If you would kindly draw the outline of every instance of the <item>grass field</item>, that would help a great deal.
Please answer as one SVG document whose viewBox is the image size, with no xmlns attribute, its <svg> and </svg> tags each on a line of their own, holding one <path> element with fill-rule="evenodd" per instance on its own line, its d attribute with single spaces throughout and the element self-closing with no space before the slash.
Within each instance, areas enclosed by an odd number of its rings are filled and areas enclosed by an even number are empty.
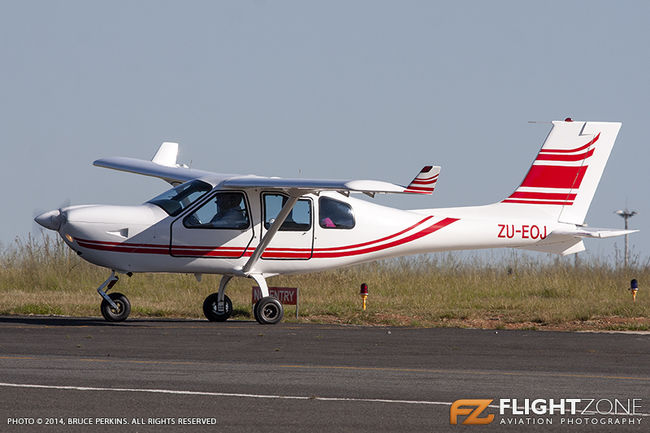
<svg viewBox="0 0 650 433">
<path fill-rule="evenodd" d="M 650 297 L 645 286 L 650 279 L 650 266 L 635 264 L 626 270 L 607 263 L 581 263 L 576 267 L 571 260 L 555 260 L 540 256 L 526 256 L 513 252 L 497 264 L 445 254 L 431 255 L 384 261 L 331 271 L 302 275 L 269 278 L 269 286 L 300 287 L 300 322 L 360 324 L 400 326 L 453 326 L 490 328 L 650 330 Z M 17 314 L 99 316 L 100 299 L 95 289 L 108 275 L 110 271 L 89 264 L 79 258 L 59 240 L 28 237 L 5 249 L 0 256 L 0 315 Z M 132 317 L 169 317 L 202 318 L 202 300 L 217 288 L 219 277 L 206 275 L 200 283 L 191 275 L 165 274 L 137 274 L 130 278 L 123 276 L 114 290 L 128 295 L 132 305 Z M 227 292 L 234 304 L 234 319 L 251 319 L 251 280 L 237 277 L 229 284 Z M 359 286 L 364 281 L 370 288 L 367 311 L 362 312 Z M 628 289 L 630 278 L 636 278 L 641 288 L 634 304 Z M 295 321 L 293 306 L 286 306 L 284 321 Z"/>
</svg>

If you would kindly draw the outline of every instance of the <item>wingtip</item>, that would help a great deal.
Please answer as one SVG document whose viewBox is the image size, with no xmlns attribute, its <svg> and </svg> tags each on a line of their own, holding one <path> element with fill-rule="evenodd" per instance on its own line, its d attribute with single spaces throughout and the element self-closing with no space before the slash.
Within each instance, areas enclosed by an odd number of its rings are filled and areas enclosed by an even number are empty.
<svg viewBox="0 0 650 433">
<path fill-rule="evenodd" d="M 438 179 L 441 168 L 440 166 L 426 165 L 422 169 L 418 174 L 403 191 L 404 193 L 419 194 L 424 194 L 429 195 L 433 193 Z"/>
<path fill-rule="evenodd" d="M 154 156 L 151 161 L 157 164 L 170 167 L 175 167 L 177 163 L 177 159 L 179 146 L 177 142 L 163 142 Z"/>
</svg>

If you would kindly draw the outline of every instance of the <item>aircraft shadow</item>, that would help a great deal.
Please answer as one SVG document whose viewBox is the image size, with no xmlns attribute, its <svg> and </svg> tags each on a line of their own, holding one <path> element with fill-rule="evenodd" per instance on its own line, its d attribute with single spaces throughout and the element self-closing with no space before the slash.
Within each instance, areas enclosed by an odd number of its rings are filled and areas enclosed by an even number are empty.
<svg viewBox="0 0 650 433">
<path fill-rule="evenodd" d="M 75 317 L 17 316 L 0 316 L 0 324 L 4 323 L 9 324 L 20 324 L 50 326 L 75 327 L 80 327 L 95 326 L 99 327 L 106 326 L 136 326 L 155 323 L 211 323 L 204 319 L 176 319 L 154 318 L 140 318 L 128 319 L 123 322 L 106 322 L 103 318 L 81 317 Z M 255 320 L 230 320 L 227 322 L 213 322 L 217 325 L 227 323 L 255 323 Z"/>
</svg>

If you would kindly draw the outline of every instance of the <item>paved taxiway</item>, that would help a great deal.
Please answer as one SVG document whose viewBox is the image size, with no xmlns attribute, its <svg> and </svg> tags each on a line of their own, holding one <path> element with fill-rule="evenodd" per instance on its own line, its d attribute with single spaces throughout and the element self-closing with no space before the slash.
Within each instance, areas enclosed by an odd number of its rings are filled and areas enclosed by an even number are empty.
<svg viewBox="0 0 650 433">
<path fill-rule="evenodd" d="M 252 322 L 211 323 L 203 321 L 133 320 L 113 325 L 98 319 L 0 317 L 0 431 L 285 431 L 460 431 L 469 428 L 491 431 L 649 431 L 650 415 L 650 335 L 453 329 L 423 329 L 283 324 L 265 327 Z M 491 409 L 498 417 L 490 426 L 449 425 L 449 405 L 457 399 L 493 399 L 496 405 L 500 398 L 547 398 L 641 399 L 642 424 L 615 427 L 611 425 L 561 425 L 556 417 L 554 425 L 499 426 L 498 409 Z M 10 425 L 19 418 L 64 423 L 75 421 L 93 424 L 82 426 Z M 201 425 L 177 425 L 184 422 L 217 422 L 218 429 Z M 130 425 L 96 425 L 117 420 Z"/>
</svg>

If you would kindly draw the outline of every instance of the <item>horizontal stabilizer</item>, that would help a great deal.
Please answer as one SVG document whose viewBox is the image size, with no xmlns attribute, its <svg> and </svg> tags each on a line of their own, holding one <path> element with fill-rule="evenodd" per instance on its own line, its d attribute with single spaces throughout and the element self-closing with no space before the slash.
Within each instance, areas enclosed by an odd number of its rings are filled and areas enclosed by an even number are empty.
<svg viewBox="0 0 650 433">
<path fill-rule="evenodd" d="M 557 254 L 565 256 L 566 255 L 578 253 L 585 250 L 583 240 L 572 237 L 565 237 L 562 239 L 558 236 L 555 241 L 545 242 L 540 243 L 529 246 L 518 248 L 520 249 Z"/>
<path fill-rule="evenodd" d="M 586 238 L 606 238 L 620 236 L 637 232 L 640 230 L 632 230 L 610 229 L 600 228 L 582 227 L 578 227 L 574 230 L 568 231 L 559 231 L 557 230 L 552 233 L 562 235 L 567 235 L 575 237 Z"/>
<path fill-rule="evenodd" d="M 640 231 L 638 230 L 631 230 L 611 229 L 584 227 L 577 227 L 575 229 L 555 230 L 548 235 L 544 240 L 530 246 L 520 247 L 522 249 L 566 255 L 580 252 L 585 250 L 584 244 L 581 238 L 606 238 L 620 236 Z"/>
</svg>

